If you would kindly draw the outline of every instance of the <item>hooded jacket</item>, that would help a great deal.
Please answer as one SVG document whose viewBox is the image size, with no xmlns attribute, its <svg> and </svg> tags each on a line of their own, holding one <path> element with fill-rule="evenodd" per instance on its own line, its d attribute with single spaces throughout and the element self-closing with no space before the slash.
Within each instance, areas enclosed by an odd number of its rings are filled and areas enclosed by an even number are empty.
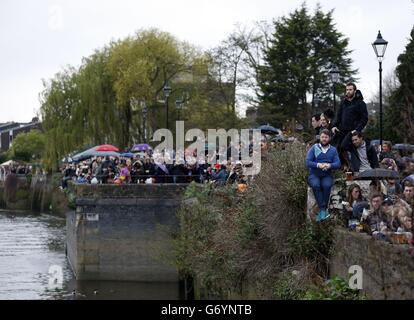
<svg viewBox="0 0 414 320">
<path fill-rule="evenodd" d="M 349 132 L 355 130 L 360 132 L 364 129 L 368 122 L 368 113 L 366 105 L 362 94 L 360 90 L 357 90 L 354 97 L 351 101 L 345 98 L 342 102 L 340 106 L 336 116 L 333 122 L 333 126 L 344 132 Z"/>
</svg>

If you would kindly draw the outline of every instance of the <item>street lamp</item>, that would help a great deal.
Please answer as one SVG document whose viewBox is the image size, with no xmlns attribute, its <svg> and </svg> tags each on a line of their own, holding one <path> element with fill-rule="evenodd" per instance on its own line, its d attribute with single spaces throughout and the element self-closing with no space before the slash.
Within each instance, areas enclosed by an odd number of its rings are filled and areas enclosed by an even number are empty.
<svg viewBox="0 0 414 320">
<path fill-rule="evenodd" d="M 329 72 L 330 77 L 333 84 L 333 107 L 334 113 L 336 110 L 336 85 L 339 81 L 340 72 L 338 68 L 335 64 L 333 64 L 331 65 L 331 69 Z"/>
<path fill-rule="evenodd" d="M 313 105 L 315 108 L 319 108 L 319 107 L 321 100 L 317 94 L 316 94 L 313 99 Z"/>
<path fill-rule="evenodd" d="M 380 106 L 379 110 L 380 114 L 380 145 L 382 148 L 383 136 L 383 124 L 382 91 L 382 63 L 388 43 L 387 41 L 383 39 L 380 31 L 379 30 L 377 38 L 374 43 L 372 43 L 373 48 L 378 60 L 379 64 L 379 86 L 380 94 L 379 92 L 380 100 Z"/>
<path fill-rule="evenodd" d="M 144 143 L 147 143 L 147 135 L 146 122 L 148 113 L 148 109 L 144 100 L 143 102 L 142 100 L 141 104 L 143 119 L 143 125 L 144 139 Z"/>
<path fill-rule="evenodd" d="M 166 129 L 169 129 L 169 113 L 168 108 L 169 98 L 171 94 L 172 90 L 170 86 L 169 85 L 168 81 L 166 81 L 163 90 L 165 98 L 166 112 Z"/>
<path fill-rule="evenodd" d="M 180 122 L 180 113 L 183 107 L 184 103 L 184 99 L 182 97 L 181 99 L 177 99 L 176 102 L 176 108 L 178 111 L 178 119 Z"/>
</svg>

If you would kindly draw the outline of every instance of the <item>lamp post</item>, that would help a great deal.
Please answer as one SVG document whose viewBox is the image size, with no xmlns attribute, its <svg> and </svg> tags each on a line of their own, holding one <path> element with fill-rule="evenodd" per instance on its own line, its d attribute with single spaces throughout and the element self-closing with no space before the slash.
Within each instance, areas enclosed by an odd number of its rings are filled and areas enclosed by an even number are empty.
<svg viewBox="0 0 414 320">
<path fill-rule="evenodd" d="M 334 64 L 331 65 L 331 69 L 329 72 L 331 80 L 333 84 L 333 109 L 335 113 L 336 111 L 336 85 L 339 81 L 340 72 L 339 71 L 338 67 Z"/>
<path fill-rule="evenodd" d="M 148 109 L 146 105 L 145 101 L 142 101 L 141 103 L 143 119 L 143 125 L 144 139 L 144 143 L 147 143 L 147 133 L 146 122 L 148 113 Z"/>
<path fill-rule="evenodd" d="M 176 108 L 178 111 L 178 121 L 180 121 L 181 115 L 181 111 L 183 107 L 184 101 L 184 100 L 182 97 L 181 99 L 177 99 L 176 102 Z"/>
<path fill-rule="evenodd" d="M 172 90 L 170 86 L 169 85 L 168 81 L 166 81 L 163 90 L 165 98 L 166 114 L 166 129 L 169 129 L 169 98 L 171 94 Z"/>
<path fill-rule="evenodd" d="M 379 107 L 380 117 L 380 145 L 382 149 L 383 135 L 383 116 L 382 95 L 382 63 L 388 43 L 387 41 L 383 39 L 380 31 L 379 30 L 377 38 L 374 43 L 372 43 L 373 48 L 378 60 L 379 64 L 379 89 L 380 103 Z"/>
<path fill-rule="evenodd" d="M 317 94 L 316 94 L 313 99 L 313 104 L 314 108 L 318 109 L 320 104 L 321 100 Z"/>
</svg>

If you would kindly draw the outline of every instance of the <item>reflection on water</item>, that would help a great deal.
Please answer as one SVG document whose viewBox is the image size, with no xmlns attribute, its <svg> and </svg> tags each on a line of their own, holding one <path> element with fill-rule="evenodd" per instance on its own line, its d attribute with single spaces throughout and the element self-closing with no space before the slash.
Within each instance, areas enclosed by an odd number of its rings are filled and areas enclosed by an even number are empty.
<svg viewBox="0 0 414 320">
<path fill-rule="evenodd" d="M 8 213 L 0 213 L 0 300 L 19 299 L 17 300 L 35 299 L 50 300 L 61 299 L 177 299 L 181 297 L 178 283 L 163 283 L 155 284 L 126 282 L 76 281 L 71 271 L 65 256 L 65 218 L 48 215 L 34 215 Z M 63 283 L 61 289 L 51 289 L 49 283 L 50 277 L 49 272 L 50 266 L 60 266 L 63 273 Z"/>
</svg>

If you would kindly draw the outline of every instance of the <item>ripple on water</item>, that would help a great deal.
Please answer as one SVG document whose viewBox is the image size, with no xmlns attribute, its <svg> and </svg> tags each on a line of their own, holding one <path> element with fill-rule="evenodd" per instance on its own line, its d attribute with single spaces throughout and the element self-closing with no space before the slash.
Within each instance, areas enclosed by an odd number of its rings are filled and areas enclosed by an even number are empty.
<svg viewBox="0 0 414 320">
<path fill-rule="evenodd" d="M 56 298 L 56 292 L 48 292 L 48 287 L 49 277 L 48 272 L 51 265 L 58 265 L 62 266 L 64 275 L 71 280 L 72 276 L 67 264 L 64 251 L 65 243 L 65 219 L 61 217 L 57 217 L 48 215 L 17 215 L 0 213 L 0 299 L 52 299 Z"/>
<path fill-rule="evenodd" d="M 178 283 L 155 284 L 141 283 L 80 281 L 76 282 L 71 271 L 65 256 L 65 218 L 48 215 L 21 215 L 0 213 L 0 300 L 9 300 L 14 299 L 23 300 L 32 299 L 36 300 L 71 299 L 179 299 L 179 290 Z M 61 290 L 49 290 L 49 268 L 54 265 L 62 266 L 64 282 Z M 76 288 L 76 295 L 72 293 Z"/>
</svg>

